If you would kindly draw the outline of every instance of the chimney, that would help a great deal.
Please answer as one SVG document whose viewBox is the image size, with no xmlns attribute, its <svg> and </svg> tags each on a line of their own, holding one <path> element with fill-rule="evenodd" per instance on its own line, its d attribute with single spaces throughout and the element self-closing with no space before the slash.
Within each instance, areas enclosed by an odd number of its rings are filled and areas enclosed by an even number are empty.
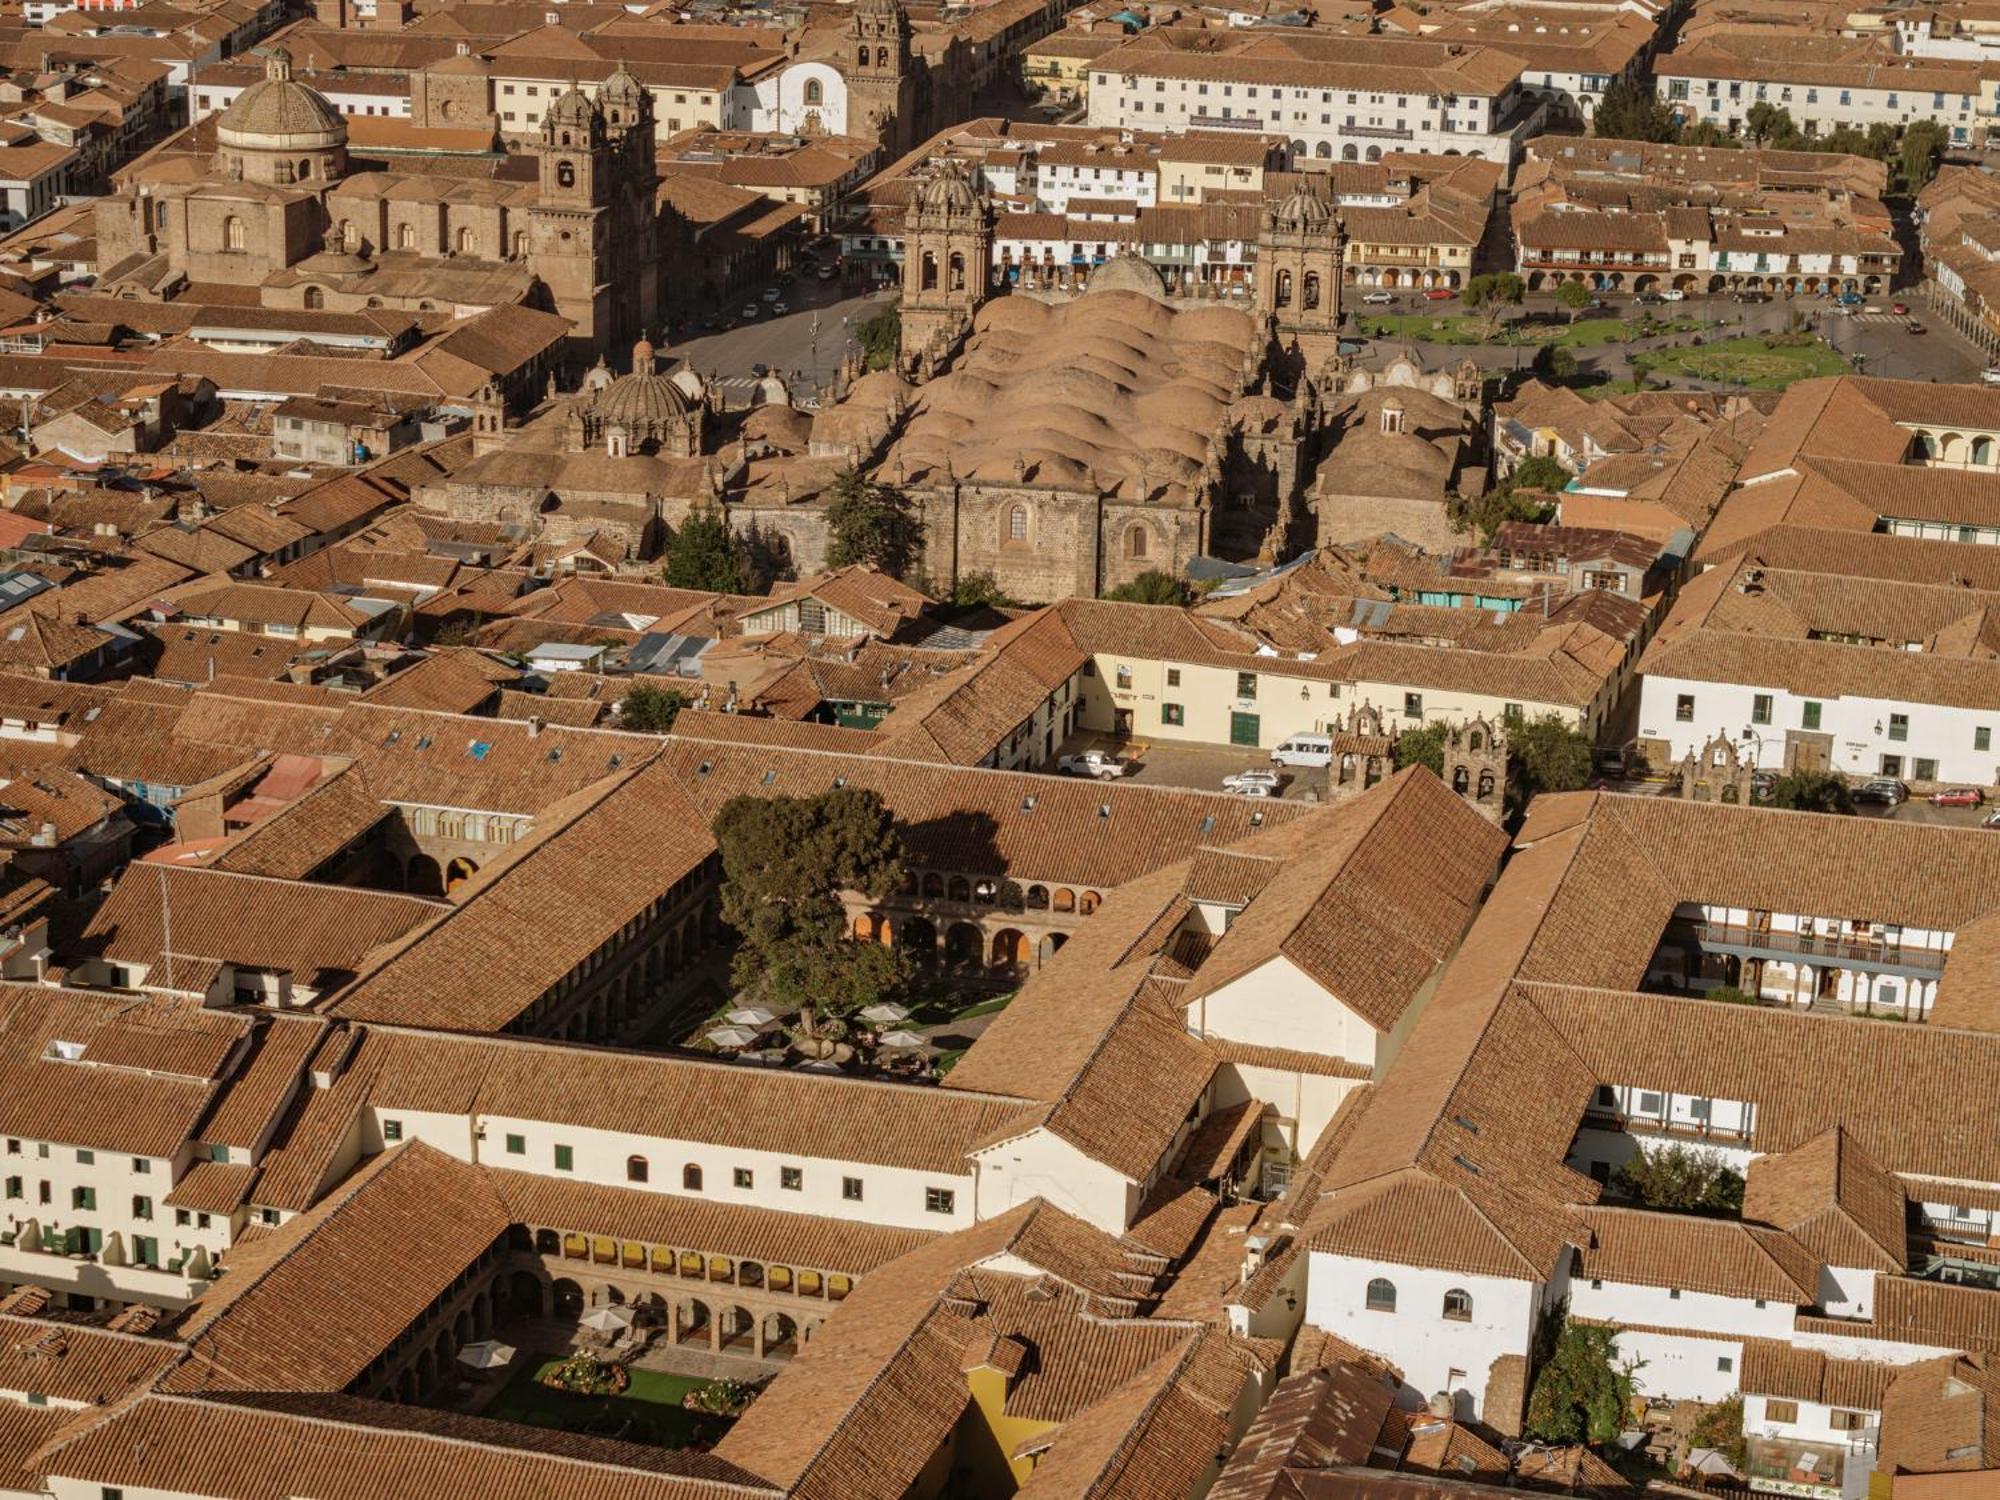
<svg viewBox="0 0 2000 1500">
<path fill-rule="evenodd" d="M 529 738 L 537 738 L 544 727 L 544 720 L 538 715 L 530 715 L 527 721 Z"/>
</svg>

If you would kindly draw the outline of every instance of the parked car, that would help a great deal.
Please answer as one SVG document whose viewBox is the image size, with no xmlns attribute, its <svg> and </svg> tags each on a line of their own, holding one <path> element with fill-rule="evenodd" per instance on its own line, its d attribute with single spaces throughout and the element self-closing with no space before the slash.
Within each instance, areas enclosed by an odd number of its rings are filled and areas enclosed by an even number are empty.
<svg viewBox="0 0 2000 1500">
<path fill-rule="evenodd" d="M 1899 316 L 1907 316 L 1909 312 L 1909 308 L 1905 302 L 1899 300 L 1891 303 L 1891 312 Z"/>
<path fill-rule="evenodd" d="M 816 274 L 820 281 L 831 281 L 838 273 L 837 266 L 830 264 L 820 266 Z"/>
<path fill-rule="evenodd" d="M 1983 383 L 1990 385 L 2000 385 L 2000 366 L 1983 368 L 1980 378 Z"/>
<path fill-rule="evenodd" d="M 1324 767 L 1331 764 L 1333 757 L 1333 743 L 1330 736 L 1313 734 L 1296 734 L 1289 737 L 1273 750 L 1270 761 L 1275 765 Z"/>
<path fill-rule="evenodd" d="M 1662 303 L 1665 299 L 1662 293 L 1651 291 L 1637 293 L 1634 300 L 1640 305 L 1656 305 Z"/>
<path fill-rule="evenodd" d="M 1753 801 L 1769 801 L 1779 778 L 1779 772 L 1769 769 L 1758 769 L 1752 773 L 1751 786 Z"/>
<path fill-rule="evenodd" d="M 746 320 L 756 319 L 761 311 L 756 304 L 747 304 L 740 310 L 739 317 Z"/>
<path fill-rule="evenodd" d="M 1106 780 L 1119 778 L 1131 772 L 1132 764 L 1129 760 L 1097 750 L 1059 756 L 1057 770 L 1059 774 L 1091 777 Z"/>
<path fill-rule="evenodd" d="M 1980 827 L 1990 829 L 2000 829 L 2000 808 L 1989 814 L 1982 820 Z"/>
<path fill-rule="evenodd" d="M 1241 795 L 1257 797 L 1274 797 L 1278 795 L 1280 784 L 1278 772 L 1257 768 L 1252 768 L 1223 777 L 1221 785 L 1224 790 Z"/>
<path fill-rule="evenodd" d="M 1425 300 L 1436 301 L 1450 300 L 1458 296 L 1455 290 L 1438 286 L 1422 293 Z"/>
<path fill-rule="evenodd" d="M 1741 303 L 1763 304 L 1771 301 L 1771 293 L 1759 290 L 1749 290 L 1737 293 L 1734 299 Z"/>
<path fill-rule="evenodd" d="M 1896 778 L 1880 777 L 1869 780 L 1856 789 L 1853 794 L 1855 801 L 1894 807 L 1907 800 L 1909 793 L 1907 786 Z"/>
<path fill-rule="evenodd" d="M 789 309 L 788 305 L 782 302 L 773 302 L 770 307 L 770 312 L 772 316 L 783 316 L 789 314 Z"/>
<path fill-rule="evenodd" d="M 1662 291 L 1659 295 L 1664 302 L 1677 302 L 1686 300 L 1687 295 L 1685 291 L 1677 289 L 1668 289 Z"/>
<path fill-rule="evenodd" d="M 1927 327 L 1921 322 L 1911 318 L 1905 325 L 1908 332 L 1913 335 L 1923 335 L 1927 333 Z"/>
<path fill-rule="evenodd" d="M 1863 296 L 1856 292 L 1850 291 L 1842 294 L 1837 300 L 1840 305 L 1846 307 L 1857 307 L 1863 304 L 1864 300 Z"/>
<path fill-rule="evenodd" d="M 1932 794 L 1930 801 L 1935 805 L 1943 807 L 1977 807 L 1983 805 L 1984 799 L 1983 793 L 1979 788 L 1968 786 L 1960 786 L 1942 789 Z"/>
<path fill-rule="evenodd" d="M 1382 290 L 1374 290 L 1365 294 L 1362 300 L 1366 305 L 1391 305 L 1395 300 L 1393 293 Z"/>
</svg>

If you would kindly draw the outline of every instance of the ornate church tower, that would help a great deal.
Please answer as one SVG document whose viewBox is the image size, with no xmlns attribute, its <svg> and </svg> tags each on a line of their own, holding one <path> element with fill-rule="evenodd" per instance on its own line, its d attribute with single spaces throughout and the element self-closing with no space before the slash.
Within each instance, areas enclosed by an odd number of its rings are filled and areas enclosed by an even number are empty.
<svg viewBox="0 0 2000 1500">
<path fill-rule="evenodd" d="M 850 60 L 844 69 L 849 94 L 848 129 L 856 135 L 874 132 L 882 142 L 886 156 L 893 158 L 915 147 L 919 122 L 913 119 L 911 27 L 900 0 L 855 0 L 848 27 Z"/>
<path fill-rule="evenodd" d="M 1289 386 L 1337 356 L 1341 318 L 1341 282 L 1346 238 L 1344 228 L 1325 198 L 1314 174 L 1302 174 L 1291 194 L 1277 207 L 1266 206 L 1258 241 L 1257 280 L 1258 311 L 1280 353 L 1282 383 Z"/>
<path fill-rule="evenodd" d="M 988 204 L 973 188 L 964 164 L 951 158 L 937 162 L 918 190 L 905 221 L 900 355 L 905 372 L 927 379 L 950 354 L 969 329 L 974 314 L 988 297 L 992 229 Z"/>
<path fill-rule="evenodd" d="M 533 270 L 552 295 L 557 313 L 574 321 L 570 342 L 573 353 L 597 352 L 616 336 L 608 268 L 617 249 L 613 242 L 611 205 L 617 157 L 600 108 L 574 86 L 550 106 L 542 121 L 541 138 L 534 148 L 539 161 L 539 200 L 532 211 L 531 262 Z"/>
<path fill-rule="evenodd" d="M 652 94 L 621 64 L 603 88 L 600 99 L 606 133 L 613 152 L 616 189 L 611 202 L 613 219 L 609 271 L 599 278 L 612 282 L 614 296 L 612 326 L 606 336 L 615 343 L 640 335 L 659 321 L 661 280 L 655 115 Z"/>
</svg>

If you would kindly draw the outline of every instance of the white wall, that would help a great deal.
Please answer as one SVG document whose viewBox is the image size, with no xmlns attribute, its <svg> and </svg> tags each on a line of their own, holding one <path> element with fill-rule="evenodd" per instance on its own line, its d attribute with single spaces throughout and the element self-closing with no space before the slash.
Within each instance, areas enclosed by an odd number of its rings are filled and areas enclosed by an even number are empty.
<svg viewBox="0 0 2000 1500">
<path fill-rule="evenodd" d="M 979 1218 L 991 1218 L 1037 1196 L 1111 1234 L 1120 1235 L 1128 1228 L 1140 1195 L 1138 1185 L 1101 1163 L 1096 1162 L 1046 1129 L 1041 1128 L 974 1154 L 979 1170 Z"/>
<path fill-rule="evenodd" d="M 1787 730 L 1805 730 L 1804 703 L 1821 703 L 1818 731 L 1833 737 L 1832 768 L 1852 776 L 1879 776 L 1884 755 L 1900 757 L 1902 779 L 1917 780 L 1914 762 L 1920 758 L 1938 761 L 1937 780 L 1987 786 L 2000 782 L 2000 707 L 1965 708 L 1864 697 L 1813 698 L 1773 685 L 1716 683 L 1647 675 L 1640 679 L 1639 736 L 1668 741 L 1674 758 L 1696 751 L 1719 731 L 1725 733 L 1762 768 L 1783 770 Z M 1767 724 L 1754 723 L 1755 698 L 1762 693 L 1772 698 Z M 1890 739 L 1892 713 L 1908 716 L 1907 738 Z M 1693 697 L 1692 718 L 1680 718 L 1679 698 Z M 1975 730 L 1987 729 L 1989 749 L 1977 750 Z"/>
<path fill-rule="evenodd" d="M 1648 1397 L 1711 1403 L 1725 1399 L 1737 1391 L 1742 1358 L 1742 1343 L 1728 1340 L 1639 1333 L 1624 1328 L 1617 1337 L 1620 1359 L 1637 1359 L 1643 1363 L 1633 1376 L 1636 1389 Z"/>
<path fill-rule="evenodd" d="M 1377 1353 L 1404 1372 L 1406 1384 L 1398 1399 L 1407 1405 L 1419 1404 L 1438 1391 L 1451 1390 L 1460 1420 L 1478 1419 L 1491 1364 L 1505 1354 L 1528 1355 L 1540 1302 L 1540 1283 L 1404 1266 L 1315 1251 L 1309 1257 L 1306 1322 Z M 1395 1312 L 1370 1311 L 1366 1305 L 1367 1284 L 1376 1276 L 1390 1280 L 1398 1290 Z M 1442 1317 L 1444 1295 L 1450 1289 L 1461 1289 L 1472 1295 L 1472 1317 L 1463 1323 Z"/>
<path fill-rule="evenodd" d="M 1354 1013 L 1284 956 L 1279 955 L 1194 1003 L 1189 1020 L 1197 1032 L 1260 1046 L 1280 1047 L 1345 1059 L 1365 1067 L 1374 1065 L 1379 1035 L 1374 1027 Z"/>
<path fill-rule="evenodd" d="M 1570 1292 L 1572 1314 L 1585 1318 L 1744 1336 L 1790 1339 L 1797 1304 L 1774 1300 L 1761 1303 L 1753 1299 L 1701 1292 L 1611 1281 L 1589 1280 L 1580 1275 L 1572 1277 Z"/>
</svg>

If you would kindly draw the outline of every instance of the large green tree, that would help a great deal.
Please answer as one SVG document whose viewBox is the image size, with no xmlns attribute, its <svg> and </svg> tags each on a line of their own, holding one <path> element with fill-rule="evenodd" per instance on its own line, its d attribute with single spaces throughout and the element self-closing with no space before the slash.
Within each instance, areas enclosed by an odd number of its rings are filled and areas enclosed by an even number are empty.
<svg viewBox="0 0 2000 1500">
<path fill-rule="evenodd" d="M 1572 323 L 1577 312 L 1590 305 L 1595 296 L 1591 288 L 1579 281 L 1566 281 L 1557 288 L 1555 299 L 1558 305 L 1569 313 Z"/>
<path fill-rule="evenodd" d="M 828 564 L 836 568 L 864 562 L 900 579 L 914 566 L 922 551 L 924 526 L 911 501 L 897 488 L 869 481 L 853 468 L 842 468 L 830 483 L 825 515 L 829 533 Z"/>
<path fill-rule="evenodd" d="M 1548 1443 L 1611 1442 L 1624 1426 L 1634 1392 L 1633 1374 L 1642 1362 L 1619 1359 L 1616 1327 L 1575 1323 L 1564 1320 L 1552 1338 L 1545 1337 L 1526 1412 L 1525 1435 Z"/>
<path fill-rule="evenodd" d="M 1590 783 L 1593 765 L 1593 746 L 1588 734 L 1553 713 L 1534 718 L 1515 717 L 1507 723 L 1510 775 L 1518 803 L 1523 806 L 1541 793 L 1579 790 Z"/>
<path fill-rule="evenodd" d="M 1396 739 L 1393 753 L 1398 770 L 1413 765 L 1424 765 L 1441 778 L 1444 774 L 1444 751 L 1449 732 L 1448 726 L 1442 722 L 1434 722 L 1415 729 L 1405 730 Z"/>
<path fill-rule="evenodd" d="M 632 732 L 664 734 L 671 730 L 679 712 L 686 704 L 686 699 L 680 692 L 643 681 L 633 684 L 619 704 L 618 727 Z"/>
<path fill-rule="evenodd" d="M 893 302 L 860 325 L 857 334 L 867 368 L 872 371 L 890 368 L 895 365 L 899 352 L 901 335 L 899 305 Z"/>
<path fill-rule="evenodd" d="M 725 593 L 751 593 L 754 580 L 748 546 L 736 535 L 719 509 L 705 506 L 693 509 L 680 529 L 667 538 L 662 575 L 663 581 L 671 587 Z"/>
<path fill-rule="evenodd" d="M 1677 122 L 1671 110 L 1659 99 L 1650 86 L 1640 82 L 1621 80 L 1606 90 L 1593 115 L 1593 134 L 1600 137 L 1660 143 L 1674 141 L 1679 133 Z"/>
<path fill-rule="evenodd" d="M 1897 160 L 1905 192 L 1913 196 L 1922 191 L 1934 177 L 1938 160 L 1948 141 L 1948 134 L 1944 126 L 1935 120 L 1925 119 L 1912 122 L 1904 130 Z"/>
<path fill-rule="evenodd" d="M 898 889 L 904 880 L 903 846 L 881 797 L 870 789 L 836 788 L 809 797 L 736 797 L 722 807 L 713 826 L 723 864 L 722 917 L 742 938 L 731 967 L 735 985 L 783 1010 L 800 1012 L 802 1036 L 827 1041 L 845 1030 L 844 1018 L 859 1008 L 901 994 L 912 975 L 907 950 L 849 939 L 840 893 L 849 890 L 878 901 Z"/>
</svg>

